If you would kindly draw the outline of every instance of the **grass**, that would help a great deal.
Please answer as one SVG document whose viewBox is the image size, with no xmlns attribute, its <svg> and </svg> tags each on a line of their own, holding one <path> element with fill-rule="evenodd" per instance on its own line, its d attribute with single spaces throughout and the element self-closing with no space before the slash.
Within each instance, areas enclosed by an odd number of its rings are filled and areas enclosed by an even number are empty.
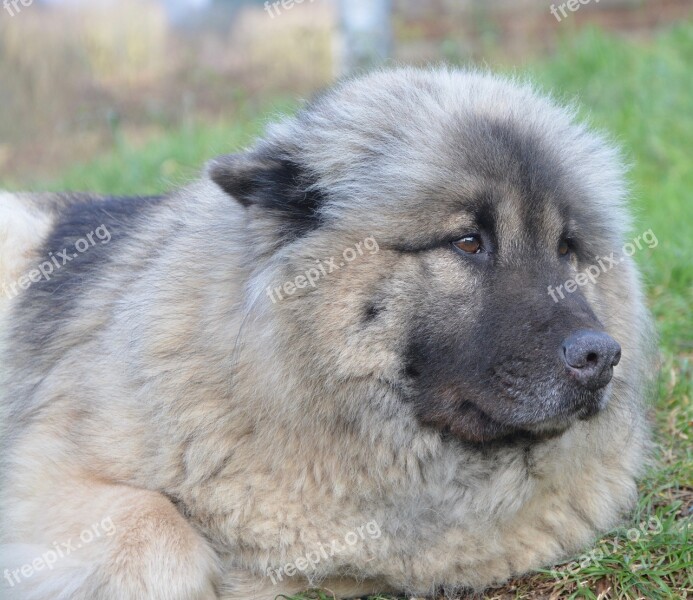
<svg viewBox="0 0 693 600">
<path fill-rule="evenodd" d="M 529 71 L 546 88 L 566 99 L 578 99 L 591 123 L 611 133 L 630 154 L 636 223 L 634 235 L 652 228 L 659 242 L 656 248 L 639 251 L 636 257 L 642 268 L 650 302 L 660 335 L 662 369 L 653 416 L 657 432 L 656 465 L 641 482 L 641 501 L 631 523 L 604 536 L 588 553 L 550 571 L 536 573 L 480 596 L 486 600 L 527 598 L 646 599 L 685 598 L 693 594 L 693 443 L 693 316 L 693 171 L 690 166 L 693 149 L 693 117 L 690 110 L 693 97 L 693 24 L 685 23 L 646 44 L 629 43 L 592 30 L 566 40 L 555 56 Z M 106 193 L 157 193 L 193 177 L 205 159 L 245 145 L 262 129 L 263 121 L 257 112 L 237 115 L 232 122 L 185 127 L 140 144 L 118 135 L 114 151 L 87 164 L 73 166 L 56 181 L 9 182 L 9 186 L 42 189 L 86 189 Z M 331 598 L 329 594 L 319 592 L 290 599 Z M 291 110 L 291 104 L 283 102 L 273 107 L 281 112 Z"/>
</svg>

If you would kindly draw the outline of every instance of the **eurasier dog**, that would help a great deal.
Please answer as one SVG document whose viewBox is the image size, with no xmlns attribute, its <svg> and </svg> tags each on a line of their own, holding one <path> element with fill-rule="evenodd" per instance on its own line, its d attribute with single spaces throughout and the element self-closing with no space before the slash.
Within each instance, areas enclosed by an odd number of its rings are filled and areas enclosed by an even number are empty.
<svg viewBox="0 0 693 600">
<path fill-rule="evenodd" d="M 528 85 L 476 72 L 399 69 L 348 81 L 273 127 L 248 151 L 212 160 L 200 181 L 162 197 L 112 198 L 4 194 L 0 196 L 4 330 L 2 368 L 3 475 L 2 516 L 4 592 L 23 599 L 120 600 L 269 599 L 324 585 L 343 598 L 388 590 L 420 595 L 488 586 L 575 554 L 631 508 L 649 439 L 643 397 L 649 375 L 650 328 L 635 264 L 621 252 L 629 227 L 622 167 L 613 147 Z"/>
</svg>

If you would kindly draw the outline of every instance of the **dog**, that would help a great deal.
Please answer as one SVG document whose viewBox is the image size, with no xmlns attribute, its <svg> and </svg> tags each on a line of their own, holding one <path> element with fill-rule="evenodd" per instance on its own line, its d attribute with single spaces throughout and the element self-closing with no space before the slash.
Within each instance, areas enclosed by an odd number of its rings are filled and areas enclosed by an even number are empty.
<svg viewBox="0 0 693 600">
<path fill-rule="evenodd" d="M 473 70 L 398 68 L 343 81 L 294 114 L 268 127 L 262 139 L 241 153 L 212 158 L 200 179 L 165 196 L 132 198 L 4 194 L 0 246 L 3 255 L 2 346 L 2 494 L 1 511 L 3 590 L 9 597 L 40 600 L 181 599 L 267 600 L 321 585 L 343 598 L 393 592 L 423 595 L 482 589 L 575 554 L 621 520 L 633 506 L 649 443 L 646 394 L 651 376 L 652 329 L 635 263 L 620 251 L 630 228 L 623 163 L 613 144 L 578 121 L 574 113 L 524 82 Z M 604 257 L 614 257 L 614 268 L 590 271 Z"/>
</svg>

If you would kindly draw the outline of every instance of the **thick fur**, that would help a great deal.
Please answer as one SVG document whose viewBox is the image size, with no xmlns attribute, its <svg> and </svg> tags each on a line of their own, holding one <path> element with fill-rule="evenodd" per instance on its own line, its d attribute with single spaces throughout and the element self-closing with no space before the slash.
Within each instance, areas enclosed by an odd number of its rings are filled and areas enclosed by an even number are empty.
<svg viewBox="0 0 693 600">
<path fill-rule="evenodd" d="M 2 367 L 2 508 L 3 564 L 10 572 L 108 517 L 116 530 L 5 587 L 5 594 L 32 600 L 181 599 L 266 600 L 321 584 L 346 597 L 391 589 L 424 596 L 440 589 L 481 588 L 564 558 L 619 521 L 633 504 L 648 439 L 643 396 L 647 381 L 649 322 L 636 269 L 629 257 L 563 303 L 554 303 L 545 291 L 623 244 L 628 228 L 623 170 L 615 149 L 575 120 L 573 114 L 518 82 L 474 72 L 400 69 L 345 82 L 292 117 L 270 127 L 265 138 L 243 155 L 214 159 L 200 181 L 160 199 L 64 198 L 51 208 L 29 197 L 0 196 L 3 277 L 15 278 L 28 251 L 37 261 L 103 225 L 111 236 L 10 301 L 3 327 L 6 336 Z M 620 343 L 623 355 L 610 384 L 599 393 L 597 414 L 552 419 L 567 390 L 553 366 L 560 336 L 582 326 L 604 330 Z M 379 248 L 274 303 L 266 293 L 369 237 Z M 372 521 L 380 530 L 293 576 L 267 576 Z M 474 226 L 490 230 L 494 251 L 485 258 L 460 256 L 448 244 Z M 563 263 L 554 248 L 567 227 L 579 245 Z M 18 218 L 37 234 L 30 250 L 23 230 L 6 225 Z"/>
</svg>

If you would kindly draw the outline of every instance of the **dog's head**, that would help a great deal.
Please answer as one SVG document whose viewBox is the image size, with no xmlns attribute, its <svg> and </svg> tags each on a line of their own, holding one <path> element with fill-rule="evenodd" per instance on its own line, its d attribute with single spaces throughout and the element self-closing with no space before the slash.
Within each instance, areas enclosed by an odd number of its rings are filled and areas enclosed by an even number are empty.
<svg viewBox="0 0 693 600">
<path fill-rule="evenodd" d="M 279 361 L 300 361 L 325 390 L 338 387 L 387 396 L 410 408 L 421 423 L 468 441 L 487 441 L 515 435 L 545 436 L 561 432 L 572 423 L 598 413 L 608 402 L 610 383 L 625 341 L 619 313 L 626 310 L 630 263 L 619 255 L 626 224 L 621 165 L 612 148 L 573 120 L 573 114 L 538 95 L 528 86 L 484 74 L 402 69 L 343 83 L 292 118 L 271 128 L 264 140 L 248 152 L 219 158 L 209 164 L 209 177 L 246 209 L 248 246 L 259 247 L 251 285 L 262 291 L 266 318 L 280 322 Z"/>
</svg>

